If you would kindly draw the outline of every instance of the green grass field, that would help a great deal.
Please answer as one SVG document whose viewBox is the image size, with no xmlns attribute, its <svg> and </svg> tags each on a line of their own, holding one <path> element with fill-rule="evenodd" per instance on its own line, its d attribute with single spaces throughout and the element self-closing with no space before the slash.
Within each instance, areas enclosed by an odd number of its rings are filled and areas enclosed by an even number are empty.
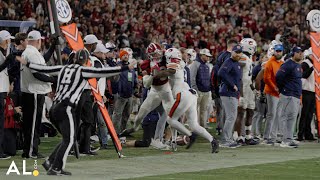
<svg viewBox="0 0 320 180">
<path fill-rule="evenodd" d="M 150 180 L 163 179 L 231 179 L 243 180 L 254 179 L 261 179 L 284 180 L 296 180 L 309 179 L 307 180 L 315 179 L 313 180 L 320 179 L 320 158 L 316 158 L 312 159 L 300 160 L 287 161 L 279 163 L 272 163 L 256 165 L 244 166 L 237 167 L 231 168 L 225 168 L 212 170 L 192 172 L 183 173 L 179 173 L 157 176 L 150 176 L 136 179 Z"/>
<path fill-rule="evenodd" d="M 226 179 L 237 179 L 241 180 L 254 179 L 320 179 L 320 144 L 313 142 L 305 142 L 301 143 L 299 148 L 295 149 L 288 149 L 277 146 L 268 146 L 262 145 L 241 147 L 237 149 L 220 149 L 219 154 L 210 154 L 210 144 L 200 137 L 191 149 L 187 150 L 183 147 L 178 147 L 178 152 L 166 152 L 157 150 L 150 148 L 128 148 L 124 147 L 123 154 L 127 157 L 119 159 L 113 147 L 110 145 L 110 149 L 98 151 L 99 155 L 92 157 L 80 157 L 79 160 L 72 156 L 68 156 L 68 162 L 65 168 L 73 173 L 73 177 L 62 177 L 58 179 L 128 179 L 132 178 L 141 179 L 215 179 L 219 178 Z M 0 180 L 5 179 L 33 179 L 36 177 L 30 176 L 19 176 L 12 174 L 6 176 L 5 174 L 13 159 L 22 173 L 22 163 L 21 152 L 19 151 L 17 156 L 9 160 L 0 160 Z M 59 140 L 59 136 L 54 138 L 42 138 L 42 142 L 40 146 L 40 152 L 48 156 Z M 41 164 L 44 160 L 37 160 L 40 175 L 35 178 L 48 180 L 57 178 L 47 176 Z M 33 168 L 34 160 L 27 160 L 27 170 L 32 172 Z M 133 135 L 138 138 L 141 137 L 141 131 Z"/>
</svg>

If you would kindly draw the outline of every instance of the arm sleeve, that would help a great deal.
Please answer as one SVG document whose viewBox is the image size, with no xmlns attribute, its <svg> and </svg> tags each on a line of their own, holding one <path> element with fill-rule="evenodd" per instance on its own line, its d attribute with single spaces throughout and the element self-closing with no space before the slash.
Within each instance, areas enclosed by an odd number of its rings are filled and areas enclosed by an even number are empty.
<svg viewBox="0 0 320 180">
<path fill-rule="evenodd" d="M 0 66 L 0 72 L 3 71 L 6 67 L 7 69 L 7 67 L 11 61 L 15 60 L 15 56 L 11 54 L 10 54 Z"/>
<path fill-rule="evenodd" d="M 263 80 L 264 70 L 265 69 L 261 69 L 257 76 L 256 75 L 255 82 L 255 86 L 257 90 L 260 90 L 261 88 L 261 81 Z"/>
<path fill-rule="evenodd" d="M 124 66 L 120 67 L 119 66 L 115 67 L 108 67 L 102 68 L 86 67 L 82 68 L 82 76 L 85 78 L 94 78 L 109 77 L 117 75 L 121 73 L 121 72 L 129 69 L 128 66 Z"/>
<path fill-rule="evenodd" d="M 138 84 L 138 80 L 137 76 L 135 72 L 135 70 L 133 71 L 134 81 L 134 88 L 137 88 Z"/>
<path fill-rule="evenodd" d="M 100 62 L 99 63 L 96 59 L 94 62 L 94 67 L 97 68 L 102 68 L 103 67 Z M 99 78 L 97 78 L 97 81 L 99 81 Z"/>
<path fill-rule="evenodd" d="M 232 80 L 232 79 L 229 75 L 230 70 L 231 72 L 232 66 L 230 63 L 231 62 L 225 61 L 222 66 L 218 72 L 219 77 L 223 80 L 224 83 L 226 83 L 226 85 L 232 88 L 232 86 L 233 88 L 235 84 L 234 83 Z"/>
<path fill-rule="evenodd" d="M 314 69 L 313 67 L 308 67 L 310 66 L 306 63 L 304 61 L 301 65 L 303 71 L 302 78 L 303 78 L 307 79 L 311 74 Z"/>
<path fill-rule="evenodd" d="M 276 89 L 277 88 L 276 84 L 272 81 L 272 73 L 273 75 L 272 65 L 271 63 L 267 63 L 265 67 L 264 76 L 264 80 L 265 84 L 269 86 L 273 89 Z"/>
<path fill-rule="evenodd" d="M 54 52 L 55 48 L 55 45 L 51 45 L 48 50 L 43 56 L 45 60 L 45 62 L 47 62 L 51 59 L 50 58 Z"/>
<path fill-rule="evenodd" d="M 167 70 L 162 70 L 157 73 L 158 74 L 153 77 L 155 78 L 165 78 L 171 75 L 175 74 L 176 70 L 172 69 L 165 69 Z"/>
<path fill-rule="evenodd" d="M 191 88 L 196 89 L 194 90 L 198 90 L 196 82 L 196 78 L 199 66 L 199 63 L 196 61 L 192 63 L 190 67 L 190 71 L 191 83 Z"/>
<path fill-rule="evenodd" d="M 254 81 L 257 77 L 262 68 L 261 69 L 261 65 L 257 65 L 253 68 L 252 73 L 252 80 Z"/>
<path fill-rule="evenodd" d="M 56 80 L 54 77 L 46 75 L 47 74 L 38 73 L 40 72 L 34 72 L 36 73 L 32 73 L 35 78 L 39 80 L 44 82 L 48 82 L 55 83 L 55 79 Z"/>
<path fill-rule="evenodd" d="M 51 66 L 41 65 L 30 63 L 28 63 L 27 66 L 28 67 L 31 69 L 32 73 L 37 72 L 43 73 L 54 76 L 58 76 L 60 71 L 64 66 Z"/>
<path fill-rule="evenodd" d="M 282 89 L 283 85 L 284 87 L 284 82 L 289 70 L 289 67 L 286 66 L 288 66 L 286 62 L 285 64 L 283 64 L 277 72 L 276 75 L 276 82 L 279 89 Z"/>
</svg>

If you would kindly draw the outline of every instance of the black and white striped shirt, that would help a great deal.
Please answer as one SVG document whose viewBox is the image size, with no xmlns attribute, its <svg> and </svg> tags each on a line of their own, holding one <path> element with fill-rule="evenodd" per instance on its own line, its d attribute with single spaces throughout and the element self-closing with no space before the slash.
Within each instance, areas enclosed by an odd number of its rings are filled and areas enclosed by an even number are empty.
<svg viewBox="0 0 320 180">
<path fill-rule="evenodd" d="M 84 89 L 88 82 L 87 80 L 91 78 L 111 77 L 117 75 L 122 71 L 128 70 L 128 66 L 118 67 L 109 67 L 101 68 L 87 67 L 81 66 L 77 64 L 73 64 L 65 66 L 46 66 L 34 64 L 26 64 L 31 69 L 43 73 L 54 76 L 58 76 L 58 81 L 56 95 L 54 101 L 56 104 L 62 101 L 67 100 L 72 104 L 77 105 L 77 104 Z"/>
</svg>

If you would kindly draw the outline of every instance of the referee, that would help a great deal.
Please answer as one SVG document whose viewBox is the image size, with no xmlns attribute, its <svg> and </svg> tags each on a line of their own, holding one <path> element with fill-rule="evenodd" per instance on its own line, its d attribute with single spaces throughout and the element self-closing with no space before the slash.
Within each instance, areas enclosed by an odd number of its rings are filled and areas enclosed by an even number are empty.
<svg viewBox="0 0 320 180">
<path fill-rule="evenodd" d="M 133 69 L 135 62 L 128 66 L 118 67 L 109 67 L 103 68 L 85 67 L 89 59 L 89 54 L 87 50 L 79 50 L 75 56 L 75 63 L 65 66 L 46 66 L 28 63 L 22 58 L 17 59 L 23 64 L 25 64 L 31 69 L 39 72 L 46 73 L 53 76 L 58 76 L 58 83 L 56 96 L 55 96 L 53 105 L 50 111 L 50 119 L 62 135 L 62 141 L 57 146 L 50 156 L 42 165 L 48 171 L 47 175 L 71 175 L 71 173 L 64 170 L 68 154 L 74 142 L 75 134 L 75 126 L 76 122 L 74 122 L 76 115 L 76 109 L 81 95 L 87 83 L 87 79 L 94 78 L 108 77 L 120 74 L 121 71 L 125 71 L 129 69 Z"/>
</svg>

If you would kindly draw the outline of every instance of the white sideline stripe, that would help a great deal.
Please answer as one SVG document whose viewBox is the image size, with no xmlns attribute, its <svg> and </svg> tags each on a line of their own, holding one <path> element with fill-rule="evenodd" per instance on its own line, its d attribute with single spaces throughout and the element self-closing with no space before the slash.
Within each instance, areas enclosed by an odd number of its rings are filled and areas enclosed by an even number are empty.
<svg viewBox="0 0 320 180">
<path fill-rule="evenodd" d="M 241 147 L 237 149 L 221 149 L 218 154 L 211 154 L 208 146 L 208 152 L 196 152 L 192 153 L 192 148 L 190 153 L 175 153 L 168 155 L 160 155 L 128 158 L 107 160 L 87 161 L 84 160 L 80 161 L 77 160 L 71 163 L 67 163 L 66 170 L 70 171 L 73 173 L 71 177 L 66 178 L 75 180 L 82 179 L 86 180 L 88 179 L 92 180 L 109 179 L 117 179 L 134 178 L 150 176 L 155 176 L 186 172 L 193 172 L 216 169 L 220 169 L 248 165 L 252 165 L 282 162 L 293 160 L 320 158 L 319 148 L 319 144 L 315 143 L 300 143 L 300 147 L 296 149 L 292 149 L 260 145 L 253 147 Z M 41 167 L 40 168 L 40 176 L 36 178 L 49 180 L 57 178 L 55 177 L 50 177 L 43 174 L 46 171 Z M 6 170 L 2 169 L 0 171 L 0 179 L 5 176 Z M 23 176 L 24 180 L 30 179 L 34 180 L 34 176 Z M 5 179 L 12 179 L 10 177 L 17 177 L 14 179 L 19 179 L 19 176 L 6 176 Z M 42 166 L 38 162 L 38 167 Z M 160 179 L 158 176 L 154 179 Z"/>
</svg>

